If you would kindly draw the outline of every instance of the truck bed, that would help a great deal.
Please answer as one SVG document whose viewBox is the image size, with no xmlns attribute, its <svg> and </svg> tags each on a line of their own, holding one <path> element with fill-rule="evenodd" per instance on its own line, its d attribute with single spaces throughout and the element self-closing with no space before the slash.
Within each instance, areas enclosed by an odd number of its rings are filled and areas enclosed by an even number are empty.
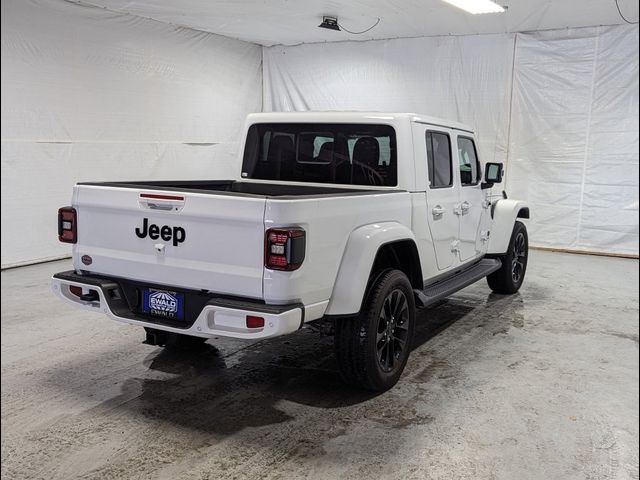
<svg viewBox="0 0 640 480">
<path fill-rule="evenodd" d="M 288 197 L 304 197 L 309 198 L 317 196 L 340 196 L 374 194 L 395 192 L 399 190 L 379 189 L 361 189 L 324 186 L 308 186 L 285 184 L 250 182 L 242 182 L 231 180 L 195 180 L 193 181 L 137 181 L 115 182 L 86 182 L 77 184 L 80 185 L 114 187 L 153 190 L 168 190 L 195 193 L 227 194 L 237 196 L 281 197 L 286 199 Z"/>
</svg>

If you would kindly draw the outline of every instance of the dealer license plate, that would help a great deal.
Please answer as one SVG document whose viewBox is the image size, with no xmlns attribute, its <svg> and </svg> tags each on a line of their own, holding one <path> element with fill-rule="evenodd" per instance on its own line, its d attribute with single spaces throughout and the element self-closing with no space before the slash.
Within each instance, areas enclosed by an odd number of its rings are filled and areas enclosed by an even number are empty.
<svg viewBox="0 0 640 480">
<path fill-rule="evenodd" d="M 143 308 L 144 313 L 173 320 L 183 320 L 184 316 L 184 294 L 171 291 L 148 288 L 144 289 Z"/>
</svg>

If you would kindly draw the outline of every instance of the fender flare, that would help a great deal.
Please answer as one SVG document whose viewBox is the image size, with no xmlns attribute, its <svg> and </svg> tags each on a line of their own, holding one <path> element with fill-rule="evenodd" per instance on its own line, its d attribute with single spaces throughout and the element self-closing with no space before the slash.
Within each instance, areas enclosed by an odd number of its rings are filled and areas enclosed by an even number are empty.
<svg viewBox="0 0 640 480">
<path fill-rule="evenodd" d="M 518 218 L 530 219 L 530 209 L 528 204 L 523 201 L 507 199 L 500 199 L 492 205 L 492 224 L 487 252 L 488 255 L 501 255 L 507 252 L 512 233 L 515 223 Z"/>
<path fill-rule="evenodd" d="M 334 284 L 330 301 L 325 312 L 326 315 L 352 315 L 359 312 L 364 297 L 372 267 L 379 249 L 384 245 L 395 241 L 410 240 L 415 243 L 415 237 L 413 233 L 408 227 L 397 222 L 382 222 L 359 227 L 352 232 L 347 242 Z"/>
</svg>

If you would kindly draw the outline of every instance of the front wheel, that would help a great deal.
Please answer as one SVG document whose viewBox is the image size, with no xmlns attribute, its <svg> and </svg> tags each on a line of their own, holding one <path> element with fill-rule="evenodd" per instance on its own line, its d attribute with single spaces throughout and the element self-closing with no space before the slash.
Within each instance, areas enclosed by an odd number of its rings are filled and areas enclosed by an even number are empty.
<svg viewBox="0 0 640 480">
<path fill-rule="evenodd" d="M 358 316 L 346 319 L 337 320 L 334 339 L 337 359 L 341 375 L 346 382 L 368 390 L 377 391 L 387 390 L 397 383 L 407 362 L 412 343 L 415 320 L 415 305 L 412 286 L 404 273 L 398 270 L 389 270 L 379 275 L 371 286 L 361 312 Z"/>
<path fill-rule="evenodd" d="M 502 262 L 502 267 L 498 270 L 487 277 L 487 281 L 490 287 L 494 292 L 502 294 L 514 294 L 519 290 L 523 283 L 526 272 L 528 261 L 528 236 L 526 227 L 521 221 L 516 221 L 514 227 L 510 241 L 508 252 L 500 258 Z"/>
</svg>

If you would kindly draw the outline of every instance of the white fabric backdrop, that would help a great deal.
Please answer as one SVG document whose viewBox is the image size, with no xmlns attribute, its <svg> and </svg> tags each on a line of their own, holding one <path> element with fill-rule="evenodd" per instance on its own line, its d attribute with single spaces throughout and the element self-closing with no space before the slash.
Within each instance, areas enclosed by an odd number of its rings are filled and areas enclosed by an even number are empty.
<svg viewBox="0 0 640 480">
<path fill-rule="evenodd" d="M 2 0 L 2 109 L 1 113 L 2 161 L 2 266 L 55 257 L 69 252 L 70 247 L 57 243 L 56 212 L 58 207 L 69 203 L 72 185 L 78 181 L 122 179 L 222 178 L 230 175 L 237 150 L 237 142 L 246 114 L 261 109 L 262 93 L 261 48 L 252 44 L 128 15 L 111 13 L 99 8 L 87 7 L 58 0 Z"/>
<path fill-rule="evenodd" d="M 513 107 L 508 175 L 508 191 L 515 197 L 524 197 L 533 203 L 535 212 L 532 222 L 535 244 L 599 251 L 638 254 L 638 27 L 621 26 L 578 29 L 518 35 L 515 58 Z"/>
<path fill-rule="evenodd" d="M 264 48 L 264 110 L 269 111 L 313 110 L 344 110 L 414 111 L 464 122 L 476 127 L 480 141 L 480 152 L 484 161 L 507 161 L 506 189 L 512 196 L 529 200 L 533 206 L 533 218 L 530 224 L 532 244 L 638 255 L 638 26 L 619 26 L 542 32 L 533 34 L 435 37 Z"/>
<path fill-rule="evenodd" d="M 458 120 L 477 126 L 483 159 L 508 162 L 507 191 L 533 202 L 532 239 L 533 244 L 638 254 L 638 26 L 620 26 L 521 34 L 422 38 L 264 48 L 264 110 L 344 110 L 416 111 Z M 68 248 L 55 242 L 55 210 L 68 202 L 75 181 L 146 178 L 218 178 L 230 175 L 244 115 L 261 109 L 261 47 L 231 39 L 57 0 L 2 0 L 2 267 L 67 254 Z"/>
<path fill-rule="evenodd" d="M 270 47 L 264 49 L 264 110 L 270 111 L 323 110 L 365 110 L 425 113 L 429 115 L 458 120 L 477 126 L 484 159 L 504 162 L 506 153 L 514 35 L 485 35 L 484 36 L 430 37 L 362 42 L 346 42 L 302 45 L 294 47 Z"/>
</svg>

